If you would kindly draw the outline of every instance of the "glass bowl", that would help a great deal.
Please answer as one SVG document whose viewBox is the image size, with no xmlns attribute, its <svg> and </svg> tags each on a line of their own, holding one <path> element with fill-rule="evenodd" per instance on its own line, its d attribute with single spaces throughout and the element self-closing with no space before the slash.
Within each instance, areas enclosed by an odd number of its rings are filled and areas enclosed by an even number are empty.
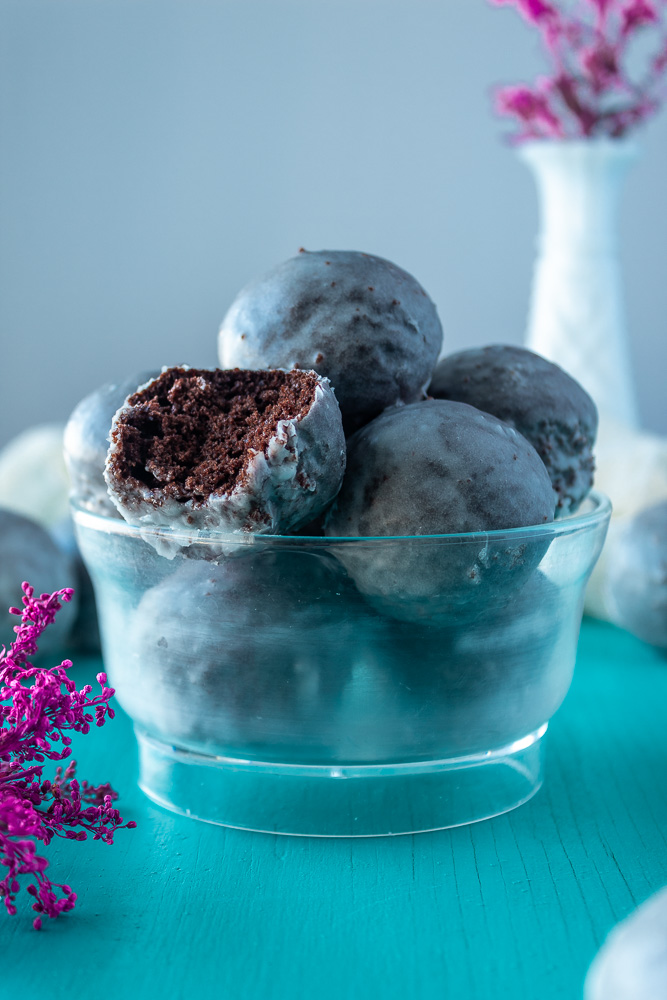
<svg viewBox="0 0 667 1000">
<path fill-rule="evenodd" d="M 392 538 L 274 537 L 140 528 L 75 507 L 73 513 L 80 550 L 95 587 L 105 665 L 120 704 L 134 721 L 140 749 L 140 784 L 151 799 L 181 813 L 223 825 L 267 832 L 330 836 L 372 836 L 440 829 L 494 816 L 525 802 L 541 787 L 546 726 L 570 687 L 587 580 L 603 545 L 611 508 L 606 497 L 593 492 L 576 515 L 542 526 L 479 533 Z"/>
</svg>

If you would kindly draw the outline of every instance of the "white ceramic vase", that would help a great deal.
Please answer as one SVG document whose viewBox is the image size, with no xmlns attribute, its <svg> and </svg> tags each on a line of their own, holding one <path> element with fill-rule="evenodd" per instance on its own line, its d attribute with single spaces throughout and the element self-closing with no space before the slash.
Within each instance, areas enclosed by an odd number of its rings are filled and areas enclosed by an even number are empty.
<svg viewBox="0 0 667 1000">
<path fill-rule="evenodd" d="M 541 222 L 526 342 L 527 347 L 560 365 L 582 383 L 597 404 L 602 422 L 607 417 L 628 427 L 638 427 L 637 405 L 628 348 L 617 246 L 617 208 L 622 181 L 637 152 L 635 144 L 624 140 L 601 139 L 560 141 L 530 141 L 520 147 L 520 156 L 533 170 L 539 193 Z"/>
</svg>

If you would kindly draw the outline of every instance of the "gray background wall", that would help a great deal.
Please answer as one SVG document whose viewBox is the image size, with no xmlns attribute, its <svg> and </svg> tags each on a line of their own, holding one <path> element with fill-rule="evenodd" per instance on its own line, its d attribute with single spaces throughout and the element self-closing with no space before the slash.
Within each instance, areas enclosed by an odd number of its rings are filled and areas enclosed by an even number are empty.
<svg viewBox="0 0 667 1000">
<path fill-rule="evenodd" d="M 543 67 L 531 33 L 511 10 L 494 8 L 480 0 L 0 0 L 0 327 L 2 383 L 0 445 L 29 424 L 65 418 L 79 398 L 106 380 L 163 364 L 214 365 L 217 326 L 236 290 L 252 276 L 295 252 L 299 247 L 364 249 L 388 257 L 414 273 L 437 302 L 450 349 L 497 341 L 522 341 L 537 224 L 537 205 L 531 177 L 500 137 L 507 127 L 493 118 L 487 93 L 492 82 L 530 78 Z M 621 221 L 626 298 L 643 419 L 648 427 L 667 432 L 663 387 L 667 358 L 666 201 L 667 117 L 665 113 L 642 134 L 643 157 L 627 181 Z"/>
</svg>

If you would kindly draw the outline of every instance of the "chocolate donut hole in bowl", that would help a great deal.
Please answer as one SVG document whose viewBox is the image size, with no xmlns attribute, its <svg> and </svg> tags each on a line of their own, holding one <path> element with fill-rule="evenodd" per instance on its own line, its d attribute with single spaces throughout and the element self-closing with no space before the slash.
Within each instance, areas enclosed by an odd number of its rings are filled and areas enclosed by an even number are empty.
<svg viewBox="0 0 667 1000">
<path fill-rule="evenodd" d="M 353 562 L 381 566 L 405 549 L 404 566 L 418 578 L 422 551 L 425 567 L 461 563 L 461 550 L 479 548 L 478 534 L 396 538 L 334 538 L 195 532 L 195 552 L 211 549 L 207 558 L 195 558 L 177 536 L 180 554 L 166 559 L 145 536 L 147 529 L 75 507 L 73 514 L 81 551 L 94 584 L 98 604 L 105 664 L 119 701 L 134 720 L 140 747 L 140 784 L 151 798 L 171 809 L 223 825 L 285 833 L 332 836 L 369 836 L 442 828 L 498 814 L 523 802 L 540 788 L 546 725 L 566 692 L 572 674 L 585 585 L 602 544 L 610 511 L 608 500 L 593 492 L 577 514 L 549 524 L 485 533 L 492 547 L 497 534 L 522 544 L 536 565 L 528 576 L 504 568 L 505 596 L 480 606 L 473 618 L 460 617 L 455 599 L 449 618 L 443 612 L 417 623 L 379 612 L 358 589 L 346 566 Z"/>
</svg>

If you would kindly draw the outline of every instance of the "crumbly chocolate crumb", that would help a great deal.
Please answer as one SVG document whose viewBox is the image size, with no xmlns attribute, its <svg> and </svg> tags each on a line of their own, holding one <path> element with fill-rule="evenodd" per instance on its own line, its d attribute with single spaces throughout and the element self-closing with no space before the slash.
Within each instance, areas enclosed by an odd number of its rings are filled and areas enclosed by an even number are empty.
<svg viewBox="0 0 667 1000">
<path fill-rule="evenodd" d="M 111 434 L 117 449 L 110 460 L 115 479 L 142 483 L 157 495 L 200 506 L 213 494 L 226 494 L 244 482 L 244 473 L 253 455 L 265 450 L 280 420 L 298 419 L 307 413 L 313 403 L 319 379 L 313 372 L 272 370 L 249 371 L 239 369 L 221 370 L 170 368 L 148 386 L 128 398 L 129 408 L 124 411 Z"/>
</svg>

